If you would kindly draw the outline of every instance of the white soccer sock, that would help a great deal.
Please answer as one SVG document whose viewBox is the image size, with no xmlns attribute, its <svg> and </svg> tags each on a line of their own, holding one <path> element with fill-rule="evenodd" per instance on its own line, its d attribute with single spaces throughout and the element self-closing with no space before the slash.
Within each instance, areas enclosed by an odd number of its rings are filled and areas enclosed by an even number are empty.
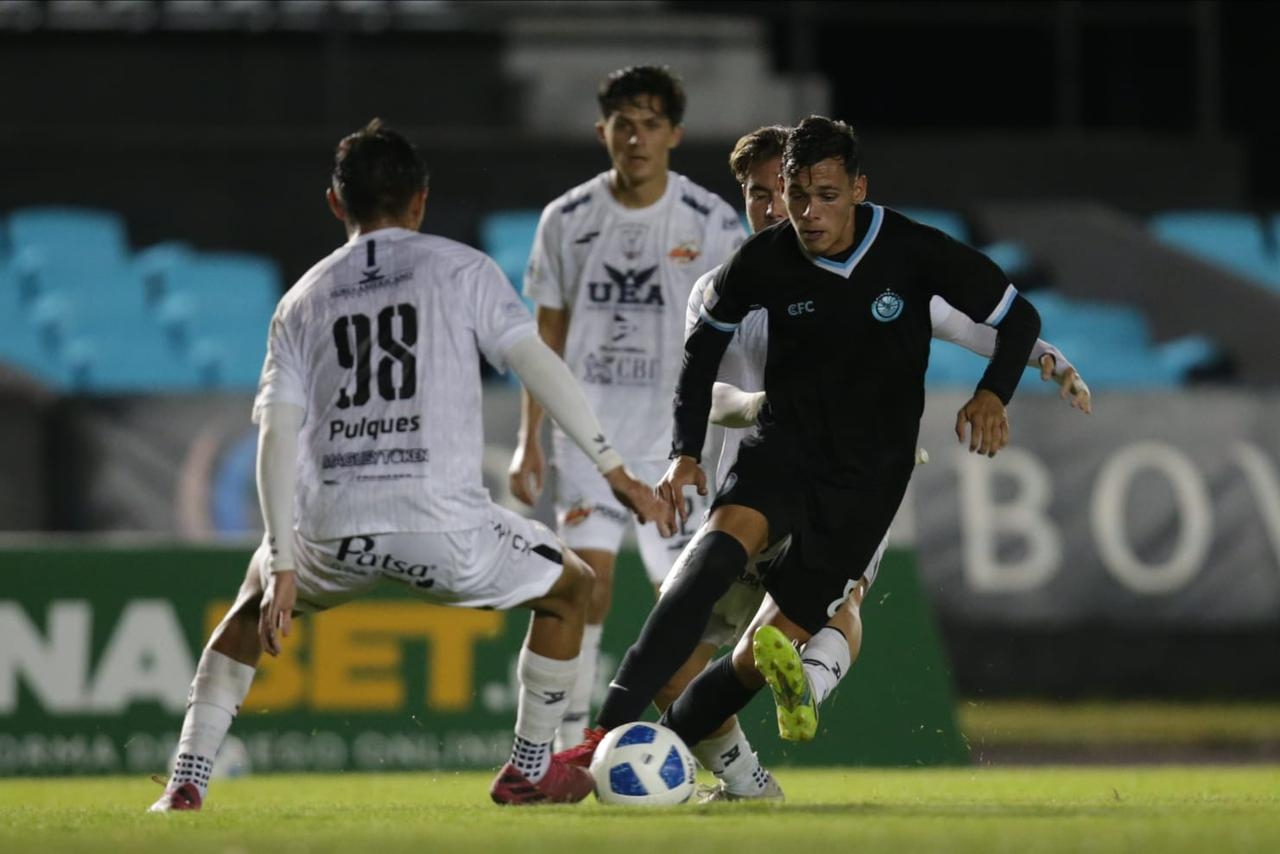
<svg viewBox="0 0 1280 854">
<path fill-rule="evenodd" d="M 563 750 L 582 741 L 583 731 L 587 726 L 598 667 L 600 647 L 603 625 L 586 624 L 584 629 L 576 679 L 569 698 L 568 709 L 556 733 L 555 744 L 557 750 Z"/>
<path fill-rule="evenodd" d="M 825 626 L 812 636 L 800 653 L 806 675 L 809 681 L 815 704 L 820 703 L 832 692 L 849 669 L 851 660 L 848 642 L 843 633 L 834 627 Z"/>
<path fill-rule="evenodd" d="M 768 772 L 762 768 L 743 731 L 735 719 L 734 728 L 727 733 L 704 739 L 693 747 L 692 751 L 701 765 L 723 782 L 732 794 L 752 795 L 762 790 L 768 781 Z"/>
<path fill-rule="evenodd" d="M 174 769 L 168 784 L 169 790 L 189 781 L 196 785 L 202 798 L 206 796 L 214 760 L 235 715 L 248 692 L 256 670 L 214 650 L 204 649 L 190 691 Z"/>
<path fill-rule="evenodd" d="M 515 729 L 516 738 L 511 761 L 533 784 L 539 782 L 549 766 L 551 742 L 568 706 L 568 697 L 578 670 L 578 658 L 562 661 L 543 656 L 523 647 L 518 662 L 518 675 L 521 686 Z"/>
</svg>

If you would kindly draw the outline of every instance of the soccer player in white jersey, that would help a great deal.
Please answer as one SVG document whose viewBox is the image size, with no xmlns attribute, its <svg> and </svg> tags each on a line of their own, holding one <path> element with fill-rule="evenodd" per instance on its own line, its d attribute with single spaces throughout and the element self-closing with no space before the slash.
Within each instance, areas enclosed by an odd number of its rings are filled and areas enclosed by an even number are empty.
<svg viewBox="0 0 1280 854">
<path fill-rule="evenodd" d="M 887 537 L 869 567 L 826 627 L 815 634 L 797 656 L 789 645 L 780 652 L 802 671 L 805 682 L 791 711 L 780 702 L 779 724 L 785 738 L 816 724 L 816 708 L 846 674 L 861 649 L 860 604 L 876 576 Z M 764 372 L 767 349 L 767 315 L 758 309 L 742 320 L 722 360 L 714 389 L 711 419 L 722 438 L 707 443 L 722 450 L 716 469 L 721 482 L 732 468 L 740 442 L 754 422 L 764 399 Z M 789 544 L 786 537 L 750 562 L 745 573 L 717 603 L 696 650 L 654 699 L 662 711 L 702 672 L 722 646 L 738 646 L 765 598 L 761 575 Z M 730 169 L 742 188 L 746 215 L 753 233 L 787 218 L 779 178 L 787 128 L 769 125 L 739 138 L 729 158 Z M 716 786 L 700 793 L 701 800 L 782 800 L 783 792 L 771 774 L 760 765 L 735 716 L 692 748 L 700 763 L 719 778 Z M 934 335 L 988 357 L 994 348 L 995 330 L 976 323 L 936 296 L 930 306 Z M 1055 379 L 1072 405 L 1088 413 L 1091 405 L 1089 390 L 1059 350 L 1039 340 L 1031 355 L 1044 380 Z M 702 286 L 714 276 L 714 270 L 701 280 L 690 295 L 686 325 L 691 330 L 702 308 Z M 662 587 L 664 594 L 678 578 L 684 563 L 679 562 Z M 755 655 L 755 649 L 748 643 L 742 653 Z"/>
<path fill-rule="evenodd" d="M 385 581 L 402 584 L 428 601 L 461 607 L 528 608 L 534 612 L 518 664 L 519 695 L 513 754 L 490 788 L 493 801 L 510 804 L 578 801 L 594 789 L 590 773 L 551 760 L 551 743 L 573 683 L 593 573 L 544 526 L 493 504 L 482 484 L 481 355 L 497 367 L 511 366 L 598 470 L 618 501 L 644 517 L 666 520 L 669 508 L 624 468 L 567 368 L 538 337 L 531 317 L 492 259 L 460 243 L 419 233 L 427 195 L 425 166 L 408 140 L 375 121 L 339 142 L 328 199 L 333 212 L 344 224 L 350 240 L 310 270 L 280 302 L 270 325 L 268 351 L 252 416 L 261 425 L 256 477 L 267 535 L 252 559 L 238 597 L 202 654 L 190 693 L 173 773 L 153 812 L 201 808 L 215 755 L 249 688 L 262 650 L 278 655 L 294 615 L 338 607 Z"/>
<path fill-rule="evenodd" d="M 619 452 L 634 465 L 637 475 L 656 481 L 665 470 L 670 440 L 670 407 L 682 358 L 685 307 L 695 280 L 726 259 L 745 237 L 738 215 L 728 203 L 668 167 L 670 153 L 681 141 L 685 95 L 678 79 L 666 68 L 643 66 L 616 70 L 603 81 L 598 94 L 601 116 L 595 131 L 610 157 L 611 168 L 555 199 L 542 213 L 525 279 L 525 294 L 535 302 L 539 334 L 569 364 Z M 556 475 L 555 509 L 561 536 L 597 573 L 580 658 L 580 675 L 557 743 L 574 744 L 581 736 L 594 686 L 602 626 L 610 606 L 615 559 L 630 517 L 598 480 L 587 457 L 557 428 L 552 435 L 551 461 Z M 510 479 L 512 494 L 532 507 L 543 485 L 545 464 L 540 442 L 541 406 L 526 393 Z M 638 546 L 650 581 L 658 586 L 693 532 L 690 526 L 664 542 L 653 527 L 637 529 Z M 705 498 L 691 496 L 690 518 L 699 519 L 706 507 Z"/>
</svg>

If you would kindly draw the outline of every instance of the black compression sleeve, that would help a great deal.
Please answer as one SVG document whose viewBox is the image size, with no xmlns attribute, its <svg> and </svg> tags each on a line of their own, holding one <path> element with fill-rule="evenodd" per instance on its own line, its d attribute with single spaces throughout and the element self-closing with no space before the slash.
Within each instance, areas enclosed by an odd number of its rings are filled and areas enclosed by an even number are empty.
<svg viewBox="0 0 1280 854">
<path fill-rule="evenodd" d="M 720 361 L 732 338 L 732 332 L 721 331 L 700 320 L 694 328 L 685 342 L 683 363 L 674 398 L 674 425 L 671 457 L 688 456 L 700 461 L 712 400 L 712 390 Z"/>
<path fill-rule="evenodd" d="M 997 334 L 993 358 L 976 388 L 989 390 L 996 394 L 1005 405 L 1010 402 L 1040 331 L 1041 323 L 1040 316 L 1032 304 L 1017 294 L 1005 316 L 996 327 Z"/>
</svg>

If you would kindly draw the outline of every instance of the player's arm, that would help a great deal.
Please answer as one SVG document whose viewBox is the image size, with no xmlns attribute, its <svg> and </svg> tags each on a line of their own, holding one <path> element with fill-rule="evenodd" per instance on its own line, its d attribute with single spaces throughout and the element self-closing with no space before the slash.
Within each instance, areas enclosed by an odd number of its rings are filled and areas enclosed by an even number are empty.
<svg viewBox="0 0 1280 854">
<path fill-rule="evenodd" d="M 962 312 L 956 310 L 940 297 L 935 296 L 930 303 L 930 315 L 934 337 L 957 345 L 988 359 L 995 353 L 997 334 L 995 328 L 975 322 Z M 1060 396 L 1074 407 L 1086 413 L 1091 411 L 1090 391 L 1074 367 L 1057 347 L 1037 337 L 1028 360 L 1028 366 L 1040 369 L 1041 380 L 1054 380 L 1061 388 Z"/>
<path fill-rule="evenodd" d="M 709 422 L 728 428 L 749 428 L 755 424 L 761 407 L 765 400 L 765 392 L 746 392 L 731 383 L 716 381 L 713 385 Z"/>
<path fill-rule="evenodd" d="M 749 309 L 751 281 L 739 250 L 703 288 L 703 300 L 698 319 L 686 338 L 683 362 L 674 400 L 674 422 L 671 464 L 658 486 L 658 495 L 677 509 L 682 521 L 687 521 L 683 491 L 685 486 L 694 485 L 703 496 L 707 493 L 706 476 L 699 464 L 712 403 L 712 393 L 720 363 L 738 325 Z"/>
<path fill-rule="evenodd" d="M 919 256 L 936 294 L 977 322 L 993 327 L 996 332 L 994 352 L 972 398 L 958 411 L 955 430 L 959 440 L 964 443 L 967 424 L 970 450 L 992 456 L 1008 442 L 1009 432 L 1006 407 L 1013 395 L 1040 331 L 1040 317 L 1031 303 L 1021 296 L 996 264 L 979 252 L 933 229 L 924 229 L 919 232 L 920 239 Z"/>
<path fill-rule="evenodd" d="M 278 307 L 269 327 L 267 351 L 253 408 L 253 421 L 260 426 L 255 470 L 258 495 L 269 550 L 266 567 L 268 578 L 259 607 L 259 637 L 263 650 L 277 656 L 281 647 L 280 637 L 289 635 L 291 615 L 296 599 L 296 567 L 293 549 L 293 519 L 299 435 L 305 418 L 307 400 L 302 367 L 306 362 L 298 355 L 301 351 L 288 309 Z"/>
<path fill-rule="evenodd" d="M 543 487 L 545 472 L 545 458 L 541 445 L 541 428 L 544 412 L 543 407 L 525 386 L 521 393 L 521 416 L 516 448 L 509 470 L 510 486 L 513 496 L 531 507 L 535 504 Z M 554 354 L 562 358 L 568 331 L 569 315 L 567 309 L 539 305 L 535 312 L 538 336 Z"/>
<path fill-rule="evenodd" d="M 565 297 L 565 285 L 571 272 L 564 270 L 560 253 L 560 245 L 564 239 L 563 215 L 554 202 L 542 211 L 524 278 L 524 294 L 536 304 L 535 317 L 539 336 L 558 355 L 563 356 L 569 321 L 569 310 Z M 521 393 L 521 417 L 515 450 L 509 469 L 509 488 L 517 499 L 530 506 L 535 504 L 543 487 L 546 465 L 541 443 L 542 407 L 524 388 Z"/>
<path fill-rule="evenodd" d="M 269 581 L 260 606 L 259 633 L 264 650 L 275 657 L 281 651 L 280 638 L 289 636 L 292 611 L 296 601 L 296 569 L 292 531 L 296 485 L 298 444 L 305 413 L 303 407 L 283 402 L 272 402 L 262 405 L 259 414 L 259 438 L 256 465 L 256 482 L 269 552 L 267 565 Z"/>
<path fill-rule="evenodd" d="M 634 511 L 642 522 L 653 520 L 664 537 L 675 532 L 671 509 L 658 499 L 652 489 L 638 480 L 624 467 L 622 458 L 609 442 L 579 385 L 563 361 L 538 335 L 528 335 L 515 342 L 505 353 L 505 360 L 515 372 L 532 398 L 548 412 L 569 438 L 583 450 L 602 474 L 619 500 Z"/>
<path fill-rule="evenodd" d="M 1013 395 L 1040 329 L 1040 318 L 1034 307 L 1009 285 L 1009 291 L 986 322 L 996 328 L 995 351 L 972 397 L 957 414 L 956 433 L 959 441 L 965 442 L 965 426 L 969 425 L 969 449 L 992 457 L 1009 442 L 1009 428 L 1006 407 Z"/>
</svg>

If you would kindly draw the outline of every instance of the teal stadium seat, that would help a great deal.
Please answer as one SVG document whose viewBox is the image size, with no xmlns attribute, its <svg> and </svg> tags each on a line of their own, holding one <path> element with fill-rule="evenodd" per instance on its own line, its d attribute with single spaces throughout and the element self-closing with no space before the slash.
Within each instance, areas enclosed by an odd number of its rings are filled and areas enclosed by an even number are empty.
<svg viewBox="0 0 1280 854">
<path fill-rule="evenodd" d="M 1042 337 L 1070 337 L 1087 341 L 1108 342 L 1128 348 L 1148 348 L 1151 338 L 1149 326 L 1140 310 L 1121 305 L 1069 299 L 1057 292 L 1039 291 L 1030 298 L 1042 317 Z"/>
<path fill-rule="evenodd" d="M 1025 247 L 1013 241 L 998 241 L 982 247 L 981 251 L 1000 267 L 1011 280 L 1017 282 L 1032 267 L 1032 257 Z"/>
<path fill-rule="evenodd" d="M 183 261 L 175 261 L 165 275 L 164 294 L 156 305 L 156 314 L 171 340 L 181 346 L 187 346 L 207 337 L 240 340 L 243 333 L 265 341 L 271 318 L 282 291 L 279 269 L 274 262 L 261 256 L 237 253 L 202 253 Z"/>
<path fill-rule="evenodd" d="M 96 271 L 121 267 L 128 263 L 128 246 L 123 219 L 115 212 L 73 207 L 34 207 L 14 210 L 9 217 L 8 237 L 12 253 L 11 267 L 17 276 L 24 304 L 30 302 L 50 287 L 49 277 L 55 273 L 84 275 Z"/>
<path fill-rule="evenodd" d="M 523 290 L 523 276 L 532 248 L 540 215 L 539 210 L 510 210 L 493 213 L 483 218 L 480 224 L 480 239 L 481 249 L 496 261 L 513 286 L 518 292 Z"/>
<path fill-rule="evenodd" d="M 0 361 L 7 364 L 37 380 L 56 387 L 62 383 L 66 375 L 55 355 L 47 351 L 36 326 L 30 321 L 28 309 L 22 302 L 17 280 L 10 269 L 0 264 Z"/>
<path fill-rule="evenodd" d="M 142 279 L 148 302 L 152 304 L 158 303 L 169 291 L 172 276 L 175 270 L 192 261 L 197 255 L 196 250 L 185 242 L 174 240 L 153 245 L 139 251 L 132 260 L 133 269 Z"/>
<path fill-rule="evenodd" d="M 958 212 L 945 209 L 911 207 L 913 208 L 896 208 L 900 213 L 925 225 L 938 229 L 956 240 L 967 244 L 971 244 L 970 232 L 963 216 Z"/>
<path fill-rule="evenodd" d="M 209 334 L 193 342 L 190 349 L 189 360 L 199 374 L 201 383 L 207 387 L 228 390 L 250 391 L 256 388 L 266 353 L 266 331 L 256 335 L 246 328 L 238 331 L 224 330 L 218 334 Z"/>
<path fill-rule="evenodd" d="M 1185 377 L 1195 369 L 1213 362 L 1220 357 L 1220 350 L 1212 340 L 1204 335 L 1192 334 L 1158 344 L 1155 348 L 1155 358 L 1165 368 L 1180 376 Z"/>
<path fill-rule="evenodd" d="M 130 334 L 143 325 L 158 332 L 160 327 L 147 309 L 142 281 L 129 266 L 88 270 L 74 270 L 58 267 L 45 270 L 42 279 L 44 283 L 41 294 L 31 302 L 29 317 L 50 350 L 55 352 L 71 340 L 85 335 L 110 334 Z"/>
<path fill-rule="evenodd" d="M 1252 214 L 1234 211 L 1189 210 L 1167 212 L 1155 215 L 1149 220 L 1149 229 L 1161 242 L 1280 292 L 1280 264 L 1273 244 L 1265 237 L 1260 219 Z"/>
<path fill-rule="evenodd" d="M 200 387 L 200 374 L 187 359 L 177 358 L 159 330 L 148 324 L 137 324 L 130 328 L 111 333 L 102 330 L 73 339 L 65 345 L 62 357 L 70 374 L 68 385 L 73 391 L 101 395 L 149 393 L 173 393 L 190 391 Z"/>
<path fill-rule="evenodd" d="M 12 250 L 16 254 L 26 250 L 36 250 L 43 253 L 47 263 L 65 266 L 120 266 L 126 263 L 129 251 L 124 219 L 115 212 L 88 208 L 51 206 L 14 209 L 10 214 L 8 232 Z"/>
</svg>

